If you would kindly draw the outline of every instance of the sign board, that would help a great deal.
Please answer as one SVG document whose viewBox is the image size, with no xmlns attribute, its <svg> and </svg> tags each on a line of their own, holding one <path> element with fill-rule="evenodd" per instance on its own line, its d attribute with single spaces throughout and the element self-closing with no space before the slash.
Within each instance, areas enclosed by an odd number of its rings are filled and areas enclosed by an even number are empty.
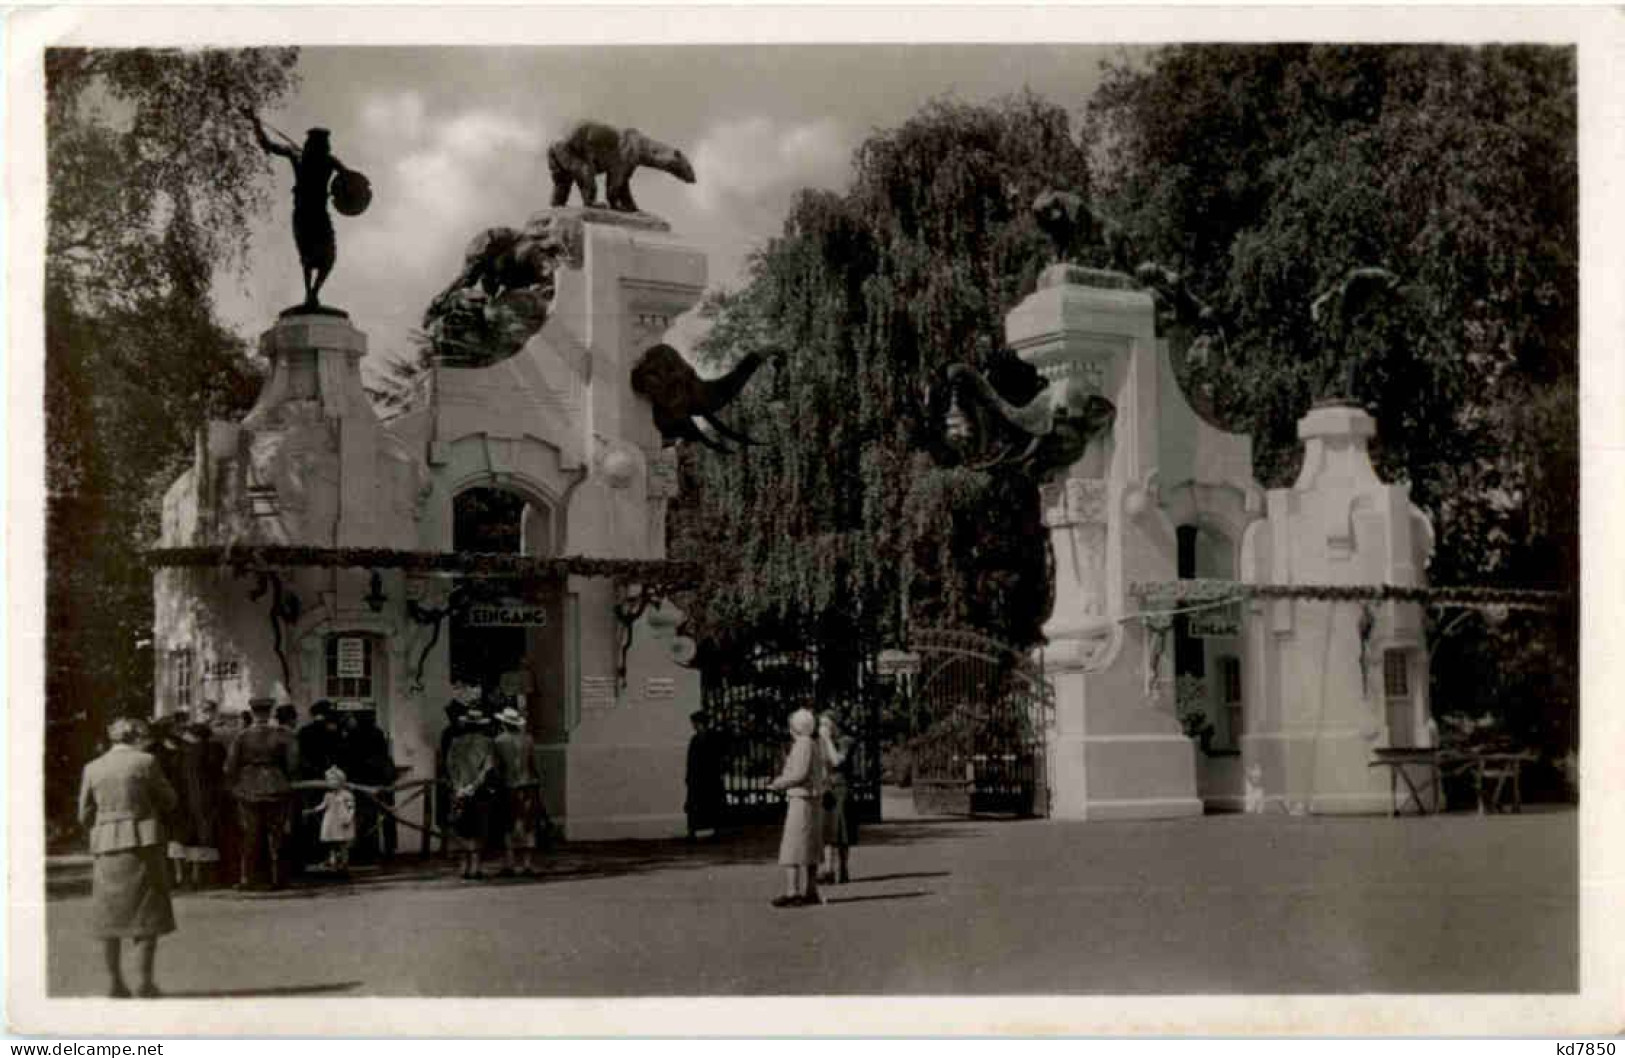
<svg viewBox="0 0 1625 1058">
<path fill-rule="evenodd" d="M 238 679 L 241 675 L 241 660 L 236 658 L 210 660 L 204 663 L 203 680 L 224 682 Z"/>
<path fill-rule="evenodd" d="M 876 672 L 880 675 L 916 675 L 920 670 L 920 656 L 913 652 L 897 650 L 884 650 L 878 656 L 876 662 Z"/>
<path fill-rule="evenodd" d="M 342 699 L 335 702 L 335 709 L 339 712 L 356 713 L 375 710 L 375 705 L 371 700 Z"/>
<path fill-rule="evenodd" d="M 465 626 L 476 627 L 540 627 L 548 624 L 545 605 L 516 602 L 499 603 L 474 605 L 469 609 L 463 622 Z"/>
<path fill-rule="evenodd" d="M 1190 613 L 1187 618 L 1188 633 L 1194 638 L 1222 638 L 1235 637 L 1241 635 L 1241 609 L 1238 603 Z"/>
<path fill-rule="evenodd" d="M 341 679 L 350 678 L 365 679 L 365 640 L 358 637 L 340 637 L 337 642 L 336 677 Z"/>
<path fill-rule="evenodd" d="M 670 677 L 651 677 L 646 679 L 644 698 L 649 699 L 674 699 L 676 695 L 675 679 Z"/>
<path fill-rule="evenodd" d="M 583 676 L 581 680 L 580 700 L 582 708 L 602 708 L 614 705 L 616 684 L 615 678 L 608 676 Z"/>
</svg>

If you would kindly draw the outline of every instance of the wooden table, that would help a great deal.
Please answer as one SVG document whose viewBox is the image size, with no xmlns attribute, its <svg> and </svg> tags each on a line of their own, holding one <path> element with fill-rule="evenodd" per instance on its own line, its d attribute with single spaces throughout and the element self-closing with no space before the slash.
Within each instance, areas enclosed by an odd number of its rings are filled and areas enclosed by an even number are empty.
<svg viewBox="0 0 1625 1058">
<path fill-rule="evenodd" d="M 1374 750 L 1376 759 L 1369 763 L 1368 767 L 1388 767 L 1390 776 L 1391 803 L 1390 816 L 1401 815 L 1406 804 L 1414 804 L 1417 815 L 1440 811 L 1443 806 L 1443 792 L 1438 749 L 1430 748 L 1388 748 Z M 1419 786 L 1411 771 L 1412 767 L 1418 767 L 1426 771 L 1427 780 Z M 1434 795 L 1431 810 L 1422 794 L 1431 786 Z M 1406 797 L 1401 801 L 1400 786 L 1402 781 Z"/>
</svg>

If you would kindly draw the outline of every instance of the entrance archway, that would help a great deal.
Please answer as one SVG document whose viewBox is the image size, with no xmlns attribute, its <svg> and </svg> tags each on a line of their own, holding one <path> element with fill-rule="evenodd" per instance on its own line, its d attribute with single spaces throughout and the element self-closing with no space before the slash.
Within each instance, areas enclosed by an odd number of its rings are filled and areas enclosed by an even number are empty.
<svg viewBox="0 0 1625 1058">
<path fill-rule="evenodd" d="M 514 706 L 526 717 L 539 744 L 564 741 L 565 650 L 563 584 L 486 580 L 478 587 L 478 597 L 454 614 L 450 623 L 449 652 L 450 680 L 455 693 L 467 700 L 479 700 L 492 709 Z M 453 550 L 462 554 L 519 554 L 537 558 L 553 557 L 557 537 L 554 509 L 542 499 L 498 484 L 476 483 L 458 492 L 453 500 Z"/>
</svg>

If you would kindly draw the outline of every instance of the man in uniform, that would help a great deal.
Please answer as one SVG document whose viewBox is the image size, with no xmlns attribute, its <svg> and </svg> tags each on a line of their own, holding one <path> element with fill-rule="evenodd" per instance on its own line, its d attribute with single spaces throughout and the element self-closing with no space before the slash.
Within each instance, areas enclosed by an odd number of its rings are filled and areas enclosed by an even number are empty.
<svg viewBox="0 0 1625 1058">
<path fill-rule="evenodd" d="M 273 890 L 283 887 L 281 849 L 291 792 L 291 780 L 298 772 L 298 749 L 292 732 L 271 723 L 274 698 L 251 699 L 252 725 L 238 734 L 228 753 L 225 770 L 227 783 L 237 799 L 241 824 L 240 877 L 238 888 L 246 889 L 268 884 Z M 263 873 L 258 868 L 263 863 L 266 868 Z"/>
</svg>

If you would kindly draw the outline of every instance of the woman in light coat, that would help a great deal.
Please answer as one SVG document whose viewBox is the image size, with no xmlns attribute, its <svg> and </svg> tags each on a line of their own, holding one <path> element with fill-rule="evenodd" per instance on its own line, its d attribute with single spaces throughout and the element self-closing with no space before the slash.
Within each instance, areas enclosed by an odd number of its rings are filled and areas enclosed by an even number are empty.
<svg viewBox="0 0 1625 1058">
<path fill-rule="evenodd" d="M 140 973 L 137 995 L 158 997 L 154 976 L 157 937 L 175 931 L 163 821 L 177 807 L 177 796 L 152 755 L 137 747 L 147 739 L 147 724 L 139 719 L 120 719 L 109 725 L 110 749 L 84 767 L 79 802 L 79 820 L 88 833 L 93 860 L 92 929 L 103 941 L 111 997 L 123 998 L 132 995 L 122 974 L 121 941 L 129 937 L 138 953 Z"/>
<path fill-rule="evenodd" d="M 770 785 L 770 789 L 786 792 L 788 804 L 778 860 L 779 865 L 784 868 L 785 892 L 771 903 L 776 907 L 790 907 L 823 903 L 817 888 L 817 872 L 823 844 L 820 799 L 824 791 L 826 768 L 823 755 L 815 742 L 816 720 L 811 710 L 797 709 L 788 720 L 794 742 L 782 772 Z"/>
</svg>

